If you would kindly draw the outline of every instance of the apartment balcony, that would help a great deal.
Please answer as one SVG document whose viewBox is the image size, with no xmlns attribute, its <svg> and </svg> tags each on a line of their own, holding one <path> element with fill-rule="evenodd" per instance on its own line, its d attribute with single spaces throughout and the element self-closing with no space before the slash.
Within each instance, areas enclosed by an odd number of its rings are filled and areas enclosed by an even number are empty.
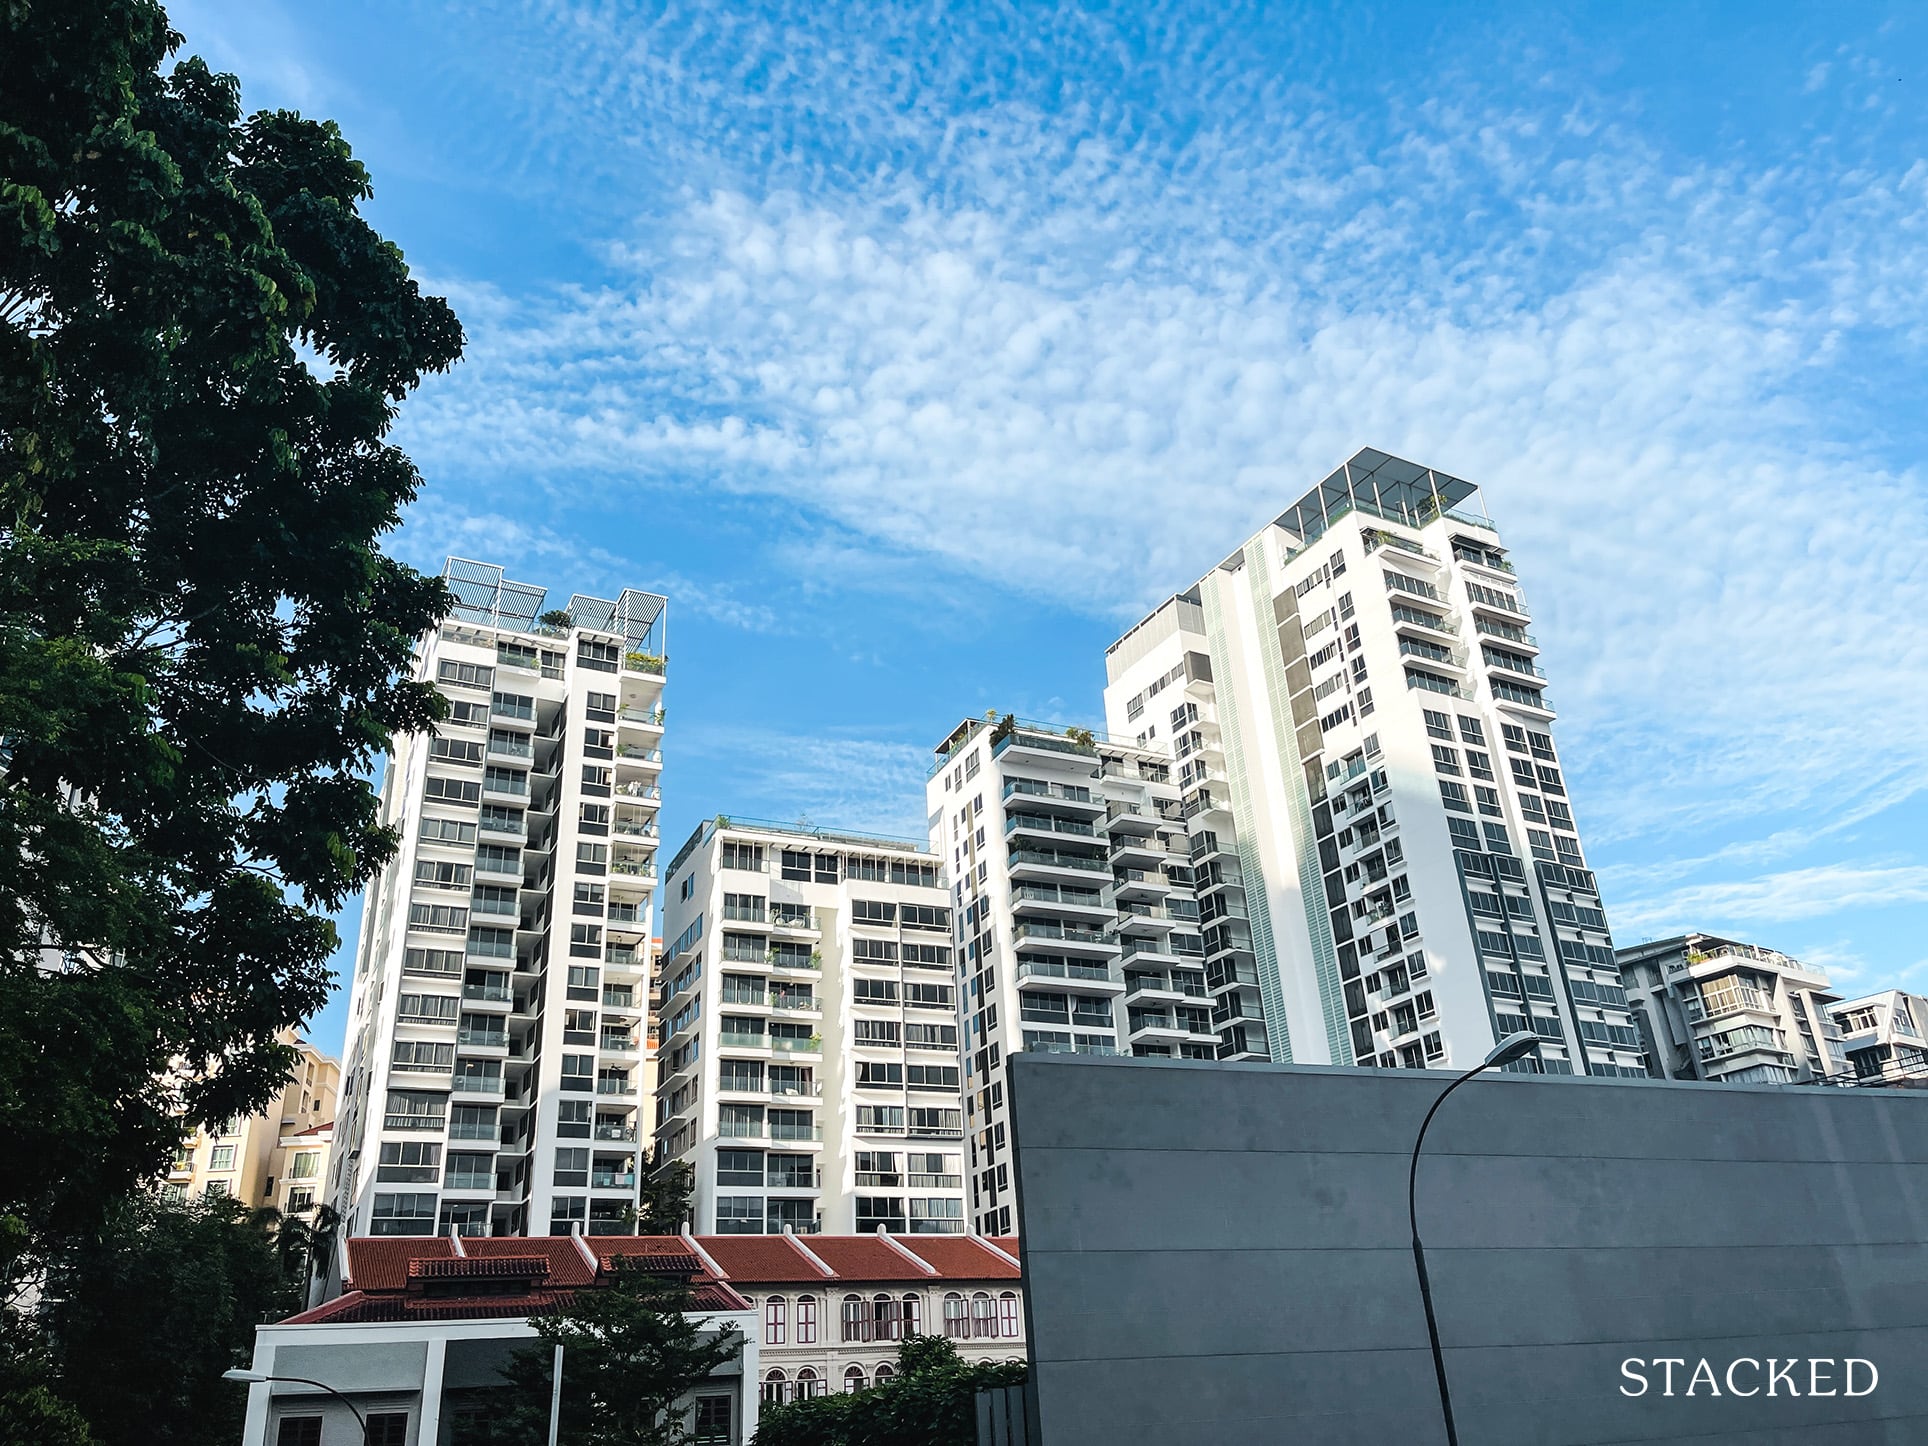
<svg viewBox="0 0 1928 1446">
<path fill-rule="evenodd" d="M 1464 674 L 1471 672 L 1467 651 L 1460 648 L 1446 648 L 1428 640 L 1402 637 L 1399 642 L 1399 654 L 1425 667 L 1440 668 Z"/>
<path fill-rule="evenodd" d="M 513 994 L 506 982 L 500 985 L 490 985 L 464 984 L 461 997 L 466 1005 L 473 1005 L 490 1012 L 498 1010 L 506 1014 L 513 1004 Z"/>
<path fill-rule="evenodd" d="M 616 719 L 620 737 L 632 737 L 655 740 L 660 739 L 664 726 L 664 710 L 659 707 L 628 707 L 617 710 Z M 651 746 L 646 743 L 641 746 Z"/>
<path fill-rule="evenodd" d="M 601 1190 L 619 1190 L 634 1191 L 636 1183 L 636 1176 L 633 1172 L 621 1173 L 592 1171 L 590 1177 L 590 1188 Z"/>
<path fill-rule="evenodd" d="M 444 1175 L 442 1186 L 444 1193 L 465 1195 L 481 1193 L 493 1196 L 498 1186 L 494 1173 L 452 1172 Z"/>
<path fill-rule="evenodd" d="M 992 758 L 1009 757 L 1013 762 L 1028 759 L 1042 763 L 1063 762 L 1067 757 L 1088 760 L 1094 769 L 1099 757 L 1095 744 L 1083 743 L 1062 735 L 1036 731 L 1022 727 L 994 741 L 992 747 Z"/>
<path fill-rule="evenodd" d="M 1409 666 L 1405 671 L 1406 683 L 1409 690 L 1420 690 L 1468 701 L 1472 701 L 1473 695 L 1470 689 L 1449 679 L 1426 670 L 1419 670 Z"/>
<path fill-rule="evenodd" d="M 1020 982 L 1028 979 L 1047 981 L 1067 992 L 1112 995 L 1122 992 L 1125 982 L 1117 966 L 1109 964 L 1090 964 L 1033 958 L 1019 960 L 1016 969 L 1016 977 Z"/>
<path fill-rule="evenodd" d="M 1181 964 L 1181 957 L 1173 951 L 1168 938 L 1163 936 L 1146 937 L 1127 937 L 1120 940 L 1121 962 L 1129 967 L 1134 961 L 1141 961 L 1147 965 L 1169 967 Z"/>
<path fill-rule="evenodd" d="M 1401 635 L 1435 640 L 1442 637 L 1459 638 L 1458 614 L 1448 610 L 1411 606 L 1395 601 L 1391 608 L 1394 629 Z"/>
<path fill-rule="evenodd" d="M 595 1092 L 598 1098 L 632 1100 L 638 1098 L 638 1089 L 634 1083 L 626 1080 L 606 1079 L 599 1078 L 596 1082 Z"/>
<path fill-rule="evenodd" d="M 1127 1033 L 1132 1042 L 1187 1042 L 1203 1038 L 1216 1039 L 1218 1031 L 1209 1024 L 1176 1020 L 1171 1018 L 1141 1016 L 1127 1021 Z"/>
<path fill-rule="evenodd" d="M 1125 867 L 1114 870 L 1112 882 L 1106 891 L 1108 901 L 1115 905 L 1121 902 L 1155 902 L 1167 896 L 1172 886 L 1162 868 L 1139 868 Z"/>
<path fill-rule="evenodd" d="M 1084 820 L 1030 812 L 1007 814 L 1004 831 L 1006 838 L 1014 841 L 1029 838 L 1049 840 L 1059 837 L 1094 839 L 1099 835 L 1092 823 Z"/>
<path fill-rule="evenodd" d="M 597 1142 L 612 1143 L 633 1143 L 637 1141 L 639 1132 L 634 1124 L 622 1125 L 599 1124 L 594 1127 L 593 1137 Z"/>
<path fill-rule="evenodd" d="M 1107 923 L 1113 915 L 1100 889 L 1066 891 L 1055 885 L 1015 885 L 1011 892 L 1013 913 L 1019 916 L 1080 919 Z"/>
<path fill-rule="evenodd" d="M 1095 885 L 1111 874 L 1110 864 L 1103 858 L 1088 855 L 1070 854 L 1055 850 L 1021 849 L 1012 850 L 1007 860 L 1012 880 L 1072 881 Z"/>
<path fill-rule="evenodd" d="M 1477 633 L 1510 647 L 1536 654 L 1540 652 L 1540 646 L 1532 633 L 1512 622 L 1498 620 L 1491 616 L 1481 615 L 1475 617 L 1474 623 Z"/>
<path fill-rule="evenodd" d="M 1006 781 L 1001 795 L 1008 810 L 1043 811 L 1094 820 L 1105 812 L 1107 801 L 1102 795 L 1096 795 L 1087 787 L 1019 778 Z"/>
<path fill-rule="evenodd" d="M 1517 660 L 1494 656 L 1489 652 L 1485 652 L 1482 656 L 1488 667 L 1513 674 L 1533 677 L 1542 681 L 1546 681 L 1546 674 L 1539 666 L 1523 658 Z"/>
<path fill-rule="evenodd" d="M 1170 822 L 1136 802 L 1113 801 L 1104 817 L 1104 826 L 1116 844 L 1121 834 L 1153 834 L 1161 825 Z"/>
<path fill-rule="evenodd" d="M 1169 907 L 1143 904 L 1125 904 L 1118 909 L 1114 929 L 1120 935 L 1164 935 L 1178 926 L 1197 927 L 1200 920 L 1195 912 L 1187 915 L 1175 911 Z"/>
<path fill-rule="evenodd" d="M 656 869 L 649 863 L 618 858 L 610 862 L 608 877 L 611 887 L 629 890 L 647 890 L 655 888 L 659 881 Z"/>
<path fill-rule="evenodd" d="M 1132 833 L 1111 835 L 1110 862 L 1114 875 L 1120 869 L 1148 872 L 1161 866 L 1169 851 L 1152 835 Z"/>
<path fill-rule="evenodd" d="M 463 1053 L 487 1056 L 499 1051 L 505 1056 L 510 1041 L 506 1030 L 490 1030 L 462 1027 L 457 1030 L 456 1042 Z"/>
<path fill-rule="evenodd" d="M 1100 929 L 1025 919 L 1015 922 L 1013 929 L 1013 943 L 1019 947 L 1027 943 L 1048 945 L 1054 949 L 1103 956 L 1115 954 L 1118 944 Z"/>
<path fill-rule="evenodd" d="M 1165 975 L 1134 972 L 1127 972 L 1125 998 L 1129 1001 L 1138 1000 L 1157 1003 L 1208 1002 L 1210 997 L 1202 983 L 1194 983 L 1177 980 Z"/>
</svg>

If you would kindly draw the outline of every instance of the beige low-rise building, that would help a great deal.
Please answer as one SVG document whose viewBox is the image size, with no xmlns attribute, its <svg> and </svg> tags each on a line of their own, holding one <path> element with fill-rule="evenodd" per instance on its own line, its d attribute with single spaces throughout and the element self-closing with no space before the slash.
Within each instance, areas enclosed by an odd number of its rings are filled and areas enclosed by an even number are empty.
<svg viewBox="0 0 1928 1446">
<path fill-rule="evenodd" d="M 320 1201 L 328 1172 L 341 1065 L 305 1041 L 291 1041 L 299 1056 L 282 1091 L 260 1113 L 228 1120 L 215 1130 L 201 1129 L 184 1141 L 162 1186 L 163 1194 L 180 1200 L 227 1196 L 251 1208 L 274 1208 L 288 1215 L 310 1216 Z"/>
</svg>

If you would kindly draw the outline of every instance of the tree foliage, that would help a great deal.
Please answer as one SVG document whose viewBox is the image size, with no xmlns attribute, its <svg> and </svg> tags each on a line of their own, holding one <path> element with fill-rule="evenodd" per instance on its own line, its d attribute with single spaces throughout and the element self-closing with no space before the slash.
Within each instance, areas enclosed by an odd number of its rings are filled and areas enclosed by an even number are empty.
<svg viewBox="0 0 1928 1446">
<path fill-rule="evenodd" d="M 539 1341 L 518 1351 L 505 1372 L 510 1384 L 502 1399 L 467 1420 L 461 1433 L 461 1446 L 513 1446 L 545 1440 L 550 1409 L 554 1347 L 564 1347 L 559 1446 L 676 1446 L 690 1439 L 686 1414 L 675 1410 L 678 1402 L 741 1349 L 742 1335 L 692 1317 L 694 1303 L 688 1283 L 650 1274 L 644 1263 L 619 1258 L 611 1283 L 578 1291 L 560 1311 L 532 1320 Z"/>
<path fill-rule="evenodd" d="M 169 66 L 180 40 L 156 0 L 0 0 L 0 1159 L 0 1285 L 43 1268 L 169 1158 L 183 1127 L 257 1109 L 284 1081 L 292 1055 L 275 1037 L 326 999 L 335 910 L 394 850 L 367 776 L 395 732 L 433 726 L 442 708 L 432 688 L 406 680 L 412 641 L 446 612 L 447 590 L 379 551 L 421 478 L 386 435 L 405 394 L 460 355 L 461 329 L 444 301 L 420 294 L 399 253 L 359 215 L 370 181 L 335 126 L 279 111 L 242 115 L 238 82 L 190 58 Z"/>
<path fill-rule="evenodd" d="M 43 1304 L 30 1319 L 17 1320 L 8 1366 L 23 1387 L 0 1406 L 0 1421 L 15 1397 L 69 1403 L 97 1446 L 208 1446 L 239 1440 L 246 1392 L 220 1379 L 224 1369 L 250 1361 L 255 1325 L 301 1309 L 309 1263 L 298 1221 L 284 1221 L 272 1211 L 252 1211 L 226 1198 L 179 1204 L 145 1196 L 112 1207 L 99 1233 L 67 1243 L 47 1274 Z"/>
<path fill-rule="evenodd" d="M 907 1337 L 898 1350 L 898 1375 L 865 1391 L 804 1399 L 786 1404 L 764 1406 L 755 1437 L 755 1446 L 976 1446 L 976 1394 L 982 1390 L 1020 1384 L 1025 1378 L 1025 1368 L 1017 1364 L 962 1361 L 949 1339 L 928 1335 Z"/>
<path fill-rule="evenodd" d="M 657 1165 L 643 1175 L 640 1204 L 635 1233 L 639 1235 L 679 1235 L 686 1222 L 693 1218 L 694 1170 L 688 1163 L 680 1161 Z"/>
</svg>

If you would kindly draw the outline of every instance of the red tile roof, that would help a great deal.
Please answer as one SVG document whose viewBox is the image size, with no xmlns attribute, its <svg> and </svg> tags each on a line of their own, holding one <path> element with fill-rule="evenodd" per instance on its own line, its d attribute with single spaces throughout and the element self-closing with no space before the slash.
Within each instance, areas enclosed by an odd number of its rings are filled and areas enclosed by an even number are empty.
<svg viewBox="0 0 1928 1446">
<path fill-rule="evenodd" d="M 531 1237 L 467 1237 L 462 1241 L 464 1254 L 471 1258 L 487 1258 L 518 1255 L 541 1255 L 548 1262 L 551 1284 L 561 1287 L 572 1287 L 590 1284 L 596 1273 L 572 1236 L 536 1236 Z"/>
<path fill-rule="evenodd" d="M 852 1281 L 919 1281 L 929 1279 L 930 1275 L 882 1240 L 872 1236 L 810 1236 L 804 1243 L 805 1247 L 832 1268 L 840 1279 Z"/>
<path fill-rule="evenodd" d="M 976 1237 L 948 1235 L 916 1235 L 896 1238 L 899 1243 L 937 1270 L 939 1276 L 948 1279 L 1018 1279 L 1020 1274 L 1017 1267 Z"/>
<path fill-rule="evenodd" d="M 818 1282 L 829 1278 L 792 1243 L 794 1237 L 751 1235 L 698 1236 L 698 1244 L 722 1269 L 726 1277 L 733 1282 L 762 1282 L 777 1283 Z M 812 1236 L 813 1243 L 824 1238 Z"/>
<path fill-rule="evenodd" d="M 352 1288 L 340 1298 L 289 1319 L 288 1324 L 512 1317 L 548 1311 L 627 1261 L 646 1259 L 691 1281 L 697 1309 L 729 1312 L 750 1309 L 740 1290 L 757 1290 L 767 1285 L 835 1285 L 841 1283 L 1017 1280 L 1019 1271 L 999 1250 L 1016 1250 L 1014 1236 L 989 1241 L 969 1236 L 725 1236 L 685 1237 L 464 1237 L 459 1256 L 448 1237 L 356 1237 L 345 1242 Z M 708 1262 L 714 1261 L 723 1278 L 714 1276 Z M 826 1277 L 817 1260 L 834 1272 Z M 584 1247 L 595 1252 L 594 1267 Z"/>
<path fill-rule="evenodd" d="M 451 1258 L 455 1253 L 447 1238 L 425 1237 L 351 1237 L 346 1243 L 349 1282 L 354 1289 L 371 1292 L 398 1291 L 405 1288 L 411 1260 L 423 1258 Z"/>
</svg>

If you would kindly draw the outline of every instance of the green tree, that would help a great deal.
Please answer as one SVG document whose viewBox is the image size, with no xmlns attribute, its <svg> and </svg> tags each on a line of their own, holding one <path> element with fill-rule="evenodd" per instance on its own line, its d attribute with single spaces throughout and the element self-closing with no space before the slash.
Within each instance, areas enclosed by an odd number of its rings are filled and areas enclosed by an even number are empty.
<svg viewBox="0 0 1928 1446">
<path fill-rule="evenodd" d="M 257 1109 L 285 1079 L 292 1053 L 275 1038 L 326 999 L 335 911 L 395 849 L 367 776 L 395 732 L 433 727 L 443 709 L 431 687 L 406 680 L 413 640 L 446 613 L 447 589 L 384 556 L 378 546 L 421 483 L 411 460 L 385 440 L 399 404 L 422 376 L 458 358 L 462 331 L 444 301 L 420 293 L 397 250 L 359 215 L 370 181 L 335 126 L 281 111 L 242 115 L 238 81 L 172 55 L 181 43 L 156 0 L 7 0 L 0 4 L 0 1159 L 0 1288 L 48 1268 L 169 1159 L 183 1127 Z"/>
<path fill-rule="evenodd" d="M 1025 1367 L 1011 1363 L 964 1363 L 948 1338 L 914 1335 L 903 1342 L 898 1351 L 898 1374 L 887 1382 L 861 1392 L 812 1398 L 764 1408 L 755 1437 L 755 1446 L 976 1446 L 976 1394 L 982 1390 L 1019 1384 L 1025 1379 Z"/>
<path fill-rule="evenodd" d="M 560 1446 L 675 1446 L 690 1439 L 686 1415 L 675 1411 L 676 1403 L 740 1350 L 742 1335 L 693 1317 L 693 1291 L 685 1281 L 652 1275 L 643 1263 L 621 1259 L 609 1284 L 578 1291 L 560 1311 L 531 1321 L 540 1340 L 518 1351 L 505 1372 L 509 1385 L 501 1399 L 467 1417 L 461 1435 L 463 1446 L 516 1446 L 545 1439 L 551 1399 L 554 1347 L 563 1346 Z"/>
<path fill-rule="evenodd" d="M 68 1244 L 47 1273 L 45 1302 L 30 1325 L 44 1340 L 48 1384 L 83 1417 L 97 1446 L 223 1446 L 239 1439 L 246 1393 L 220 1379 L 223 1370 L 251 1359 L 254 1327 L 263 1320 L 281 1318 L 301 1308 L 306 1282 L 306 1255 L 285 1245 L 284 1234 L 306 1240 L 271 1210 L 252 1212 L 225 1198 L 181 1205 L 145 1196 L 112 1207 L 98 1234 Z"/>
<path fill-rule="evenodd" d="M 645 1172 L 641 1184 L 641 1199 L 635 1232 L 640 1235 L 677 1235 L 693 1216 L 692 1199 L 694 1184 L 693 1168 L 685 1161 L 658 1165 Z"/>
</svg>

